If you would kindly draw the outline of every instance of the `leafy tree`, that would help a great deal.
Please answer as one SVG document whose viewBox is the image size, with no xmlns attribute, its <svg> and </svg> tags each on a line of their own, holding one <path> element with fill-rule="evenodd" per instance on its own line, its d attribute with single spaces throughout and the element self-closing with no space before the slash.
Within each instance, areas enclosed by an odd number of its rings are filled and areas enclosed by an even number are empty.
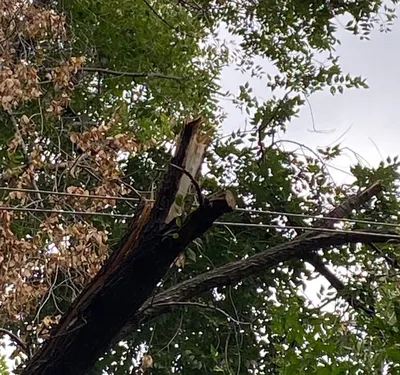
<svg viewBox="0 0 400 375">
<path fill-rule="evenodd" d="M 365 40 L 375 25 L 385 28 L 394 20 L 396 11 L 381 1 L 168 1 L 122 1 L 82 0 L 57 2 L 8 0 L 1 3 L 0 28 L 1 63 L 0 78 L 1 106 L 0 158 L 1 212 L 0 238 L 1 326 L 20 337 L 15 354 L 22 370 L 57 325 L 62 315 L 103 266 L 127 229 L 126 220 L 117 215 L 133 214 L 140 195 L 152 199 L 171 160 L 171 145 L 185 120 L 201 114 L 207 120 L 202 130 L 212 140 L 205 160 L 207 171 L 199 183 L 206 195 L 230 188 L 242 210 L 225 215 L 223 221 L 236 224 L 217 225 L 188 246 L 161 281 L 153 295 L 151 308 L 141 310 L 140 318 L 96 364 L 91 374 L 166 373 L 201 374 L 208 373 L 309 374 L 378 374 L 399 372 L 399 286 L 396 235 L 370 237 L 361 235 L 329 244 L 331 234 L 312 233 L 318 252 L 282 252 L 250 274 L 244 270 L 172 303 L 161 298 L 190 280 L 195 281 L 238 260 L 252 264 L 253 256 L 270 252 L 309 231 L 300 228 L 311 224 L 301 218 L 272 212 L 318 215 L 344 206 L 342 215 L 359 221 L 343 222 L 345 231 L 386 230 L 368 221 L 397 224 L 399 207 L 398 186 L 398 160 L 389 159 L 377 168 L 353 166 L 354 183 L 337 187 L 330 178 L 329 165 L 341 152 L 339 146 L 313 151 L 294 140 L 286 141 L 298 148 L 286 152 L 275 135 L 285 129 L 310 94 L 327 89 L 333 94 L 343 93 L 345 88 L 368 87 L 363 79 L 342 72 L 337 54 L 336 18 L 347 16 L 347 30 Z M 222 93 L 218 80 L 223 67 L 235 63 L 239 69 L 266 81 L 272 96 L 264 103 L 254 98 L 249 83 L 242 84 L 239 94 Z M 231 99 L 250 114 L 252 129 L 236 131 L 226 138 L 219 134 L 224 116 L 217 102 L 221 94 Z M 332 286 L 320 289 L 320 303 L 331 308 L 314 307 L 304 294 L 305 284 L 321 274 L 328 278 Z M 237 48 L 218 38 L 222 26 L 241 40 Z M 256 57 L 267 58 L 279 72 L 273 76 L 254 63 Z M 370 187 L 372 193 L 360 203 L 354 196 L 351 204 L 342 206 L 349 197 Z M 329 227 L 333 222 L 312 221 L 314 226 Z M 345 276 L 337 278 L 337 270 L 346 270 Z M 59 210 L 76 212 L 72 215 L 60 214 Z M 50 191 L 68 193 L 63 195 L 46 194 Z M 111 214 L 88 216 L 85 212 Z M 277 224 L 296 228 L 277 228 Z"/>
</svg>

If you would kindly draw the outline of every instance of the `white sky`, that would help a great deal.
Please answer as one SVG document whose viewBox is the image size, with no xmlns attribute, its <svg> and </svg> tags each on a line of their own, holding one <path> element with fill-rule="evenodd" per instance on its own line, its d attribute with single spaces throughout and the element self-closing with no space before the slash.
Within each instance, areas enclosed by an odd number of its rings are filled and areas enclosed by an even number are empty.
<svg viewBox="0 0 400 375">
<path fill-rule="evenodd" d="M 337 49 L 337 53 L 341 58 L 341 65 L 345 74 L 360 75 L 367 80 L 370 89 L 357 89 L 345 90 L 344 94 L 331 95 L 328 90 L 311 96 L 309 100 L 311 105 L 317 130 L 332 132 L 326 133 L 320 133 L 310 132 L 313 126 L 308 104 L 301 111 L 300 116 L 289 124 L 288 131 L 282 138 L 298 141 L 314 149 L 318 146 L 327 146 L 336 140 L 351 127 L 349 131 L 340 140 L 343 145 L 357 152 L 370 163 L 375 166 L 384 158 L 400 154 L 400 118 L 399 114 L 400 102 L 400 75 L 399 71 L 400 63 L 400 17 L 394 23 L 391 33 L 381 33 L 377 30 L 371 32 L 370 41 L 360 41 L 358 37 L 351 34 L 339 26 L 338 35 L 342 43 Z M 222 86 L 222 92 L 229 90 L 234 93 L 238 93 L 238 87 L 248 80 L 258 98 L 268 99 L 272 93 L 266 86 L 266 81 L 251 79 L 248 75 L 244 76 L 232 67 L 224 69 L 221 80 Z M 229 133 L 233 130 L 244 127 L 246 115 L 237 110 L 228 100 L 221 102 L 228 115 L 223 125 L 224 132 Z M 348 153 L 349 157 L 343 157 L 333 164 L 339 168 L 348 170 L 349 166 L 355 163 L 355 158 Z M 349 177 L 344 174 L 332 171 L 336 183 L 350 182 Z M 262 61 L 264 71 L 273 75 L 275 71 L 269 61 Z"/>
<path fill-rule="evenodd" d="M 337 47 L 337 53 L 340 57 L 340 64 L 344 74 L 360 75 L 367 80 L 370 89 L 357 89 L 345 90 L 343 94 L 330 95 L 329 89 L 309 97 L 316 128 L 323 133 L 312 132 L 313 124 L 309 106 L 306 104 L 301 111 L 299 116 L 289 124 L 287 133 L 281 138 L 298 141 L 313 149 L 319 146 L 327 146 L 340 139 L 341 145 L 359 153 L 371 166 L 377 166 L 383 157 L 400 155 L 400 14 L 399 9 L 397 15 L 399 19 L 395 20 L 391 33 L 380 33 L 378 29 L 372 32 L 369 41 L 362 41 L 340 26 L 337 30 L 341 45 Z M 253 79 L 248 75 L 243 75 L 232 66 L 224 69 L 221 79 L 222 92 L 229 91 L 238 94 L 239 86 L 248 81 L 258 99 L 266 100 L 272 95 L 264 80 Z M 221 104 L 227 113 L 227 118 L 223 124 L 223 133 L 229 133 L 245 126 L 246 114 L 239 111 L 230 101 L 222 100 Z M 328 282 L 321 277 L 307 286 L 306 297 L 318 305 L 317 293 L 322 282 L 327 288 Z M 340 158 L 332 164 L 339 169 L 347 170 L 358 161 L 351 152 L 346 152 L 346 156 Z M 351 183 L 351 177 L 332 168 L 330 171 L 336 183 Z M 273 75 L 277 72 L 269 62 L 260 60 L 265 72 Z"/>
</svg>

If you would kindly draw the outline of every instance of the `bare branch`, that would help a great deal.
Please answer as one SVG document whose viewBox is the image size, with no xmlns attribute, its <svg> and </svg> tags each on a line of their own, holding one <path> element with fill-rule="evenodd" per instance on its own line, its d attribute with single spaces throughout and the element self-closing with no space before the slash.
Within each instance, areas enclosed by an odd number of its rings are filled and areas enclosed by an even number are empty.
<svg viewBox="0 0 400 375">
<path fill-rule="evenodd" d="M 27 346 L 26 345 L 19 337 L 12 332 L 4 328 L 0 328 L 0 333 L 8 335 L 15 344 L 22 349 L 24 353 L 30 357 L 30 353 Z"/>
<path fill-rule="evenodd" d="M 204 198 L 201 192 L 201 189 L 198 183 L 192 175 L 186 170 L 176 165 L 171 163 L 171 166 L 183 172 L 189 178 L 196 190 L 196 192 L 198 196 L 199 201 L 199 205 L 202 206 L 204 203 Z"/>
</svg>

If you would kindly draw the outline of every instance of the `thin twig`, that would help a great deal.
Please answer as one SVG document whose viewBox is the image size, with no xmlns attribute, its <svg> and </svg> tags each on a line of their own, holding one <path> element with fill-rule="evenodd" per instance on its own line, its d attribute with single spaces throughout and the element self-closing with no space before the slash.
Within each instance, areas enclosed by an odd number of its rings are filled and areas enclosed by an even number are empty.
<svg viewBox="0 0 400 375">
<path fill-rule="evenodd" d="M 198 183 L 195 179 L 188 171 L 183 168 L 171 163 L 170 165 L 174 168 L 178 169 L 188 177 L 194 186 L 196 190 L 198 197 L 199 201 L 199 205 L 202 206 L 204 205 L 204 198 L 202 194 L 201 189 Z"/>
<path fill-rule="evenodd" d="M 30 356 L 30 354 L 27 345 L 16 335 L 12 332 L 4 328 L 1 328 L 0 326 L 0 333 L 6 334 L 11 338 L 14 343 L 22 349 L 24 353 L 28 355 L 29 358 Z"/>
<path fill-rule="evenodd" d="M 368 243 L 367 245 L 371 247 L 376 253 L 383 257 L 388 264 L 397 269 L 400 269 L 400 267 L 399 263 L 397 259 L 394 259 L 385 254 L 384 253 L 384 252 L 377 247 L 374 243 Z"/>
<path fill-rule="evenodd" d="M 94 72 L 112 75 L 117 76 L 123 76 L 137 78 L 159 78 L 173 80 L 181 80 L 184 78 L 160 73 L 154 73 L 134 72 L 118 71 L 105 68 L 95 67 L 83 67 L 78 70 L 80 70 L 86 72 Z"/>
<path fill-rule="evenodd" d="M 304 95 L 305 100 L 307 103 L 308 104 L 311 118 L 313 130 L 312 131 L 308 130 L 308 131 L 318 133 L 325 134 L 329 134 L 335 131 L 335 129 L 331 130 L 317 130 L 316 125 L 315 119 L 312 107 L 310 102 L 308 98 L 308 95 Z"/>
<path fill-rule="evenodd" d="M 143 0 L 143 1 L 146 5 L 157 18 L 162 21 L 165 25 L 179 33 L 181 33 L 181 31 L 176 27 L 171 24 L 162 17 L 152 6 L 147 0 Z"/>
<path fill-rule="evenodd" d="M 222 314 L 230 320 L 238 325 L 244 324 L 245 325 L 251 325 L 251 323 L 250 322 L 246 322 L 240 321 L 236 319 L 222 309 L 215 306 L 201 303 L 197 302 L 181 301 L 172 301 L 174 302 L 157 303 L 153 306 L 149 306 L 149 308 L 154 307 L 164 306 L 167 307 L 182 306 L 197 307 L 214 310 Z"/>
<path fill-rule="evenodd" d="M 270 147 L 274 147 L 273 146 L 278 144 L 279 143 L 287 143 L 294 144 L 298 146 L 299 146 L 303 153 L 304 157 L 306 157 L 306 152 L 305 154 L 304 149 L 308 150 L 311 153 L 315 156 L 317 160 L 321 163 L 323 167 L 326 171 L 330 178 L 333 183 L 335 183 L 334 179 L 328 168 L 329 167 L 335 168 L 333 167 L 328 165 L 317 152 L 316 152 L 306 145 L 296 141 L 280 139 L 280 140 L 275 141 Z M 289 152 L 294 154 L 296 152 L 294 151 L 289 151 Z"/>
<path fill-rule="evenodd" d="M 13 115 L 10 115 L 12 123 L 13 123 L 15 130 L 20 142 L 22 153 L 24 157 L 24 161 L 27 169 L 31 164 L 31 159 L 29 155 L 28 148 L 23 138 L 19 128 L 18 123 L 16 119 Z M 37 191 L 39 190 L 35 179 L 35 175 L 33 175 L 31 179 L 32 185 L 37 192 L 36 194 L 39 202 L 42 202 L 43 200 L 39 192 Z"/>
<path fill-rule="evenodd" d="M 58 275 L 58 265 L 57 265 L 55 273 L 54 281 L 51 283 L 50 287 L 44 297 L 45 297 L 43 302 L 41 302 L 33 320 L 34 321 L 36 321 L 37 318 L 39 322 L 39 320 L 41 311 L 47 302 L 49 300 L 55 285 L 57 281 Z"/>
<path fill-rule="evenodd" d="M 171 339 L 168 342 L 165 346 L 158 351 L 157 350 L 156 355 L 158 354 L 169 347 L 170 346 L 181 331 L 181 329 L 184 317 L 184 315 L 182 312 L 179 325 Z"/>
<path fill-rule="evenodd" d="M 264 160 L 266 152 L 264 148 L 263 139 L 263 133 L 267 127 L 269 127 L 277 118 L 279 114 L 279 112 L 282 108 L 285 101 L 293 90 L 291 89 L 286 93 L 282 99 L 278 100 L 278 103 L 276 107 L 271 114 L 269 119 L 261 124 L 257 130 L 258 134 L 258 142 L 260 158 L 260 161 Z"/>
</svg>

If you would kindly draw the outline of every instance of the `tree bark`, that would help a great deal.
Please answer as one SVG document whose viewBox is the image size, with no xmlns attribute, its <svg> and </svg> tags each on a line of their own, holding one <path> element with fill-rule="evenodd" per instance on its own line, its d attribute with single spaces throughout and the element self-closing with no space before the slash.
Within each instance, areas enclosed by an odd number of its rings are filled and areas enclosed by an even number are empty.
<svg viewBox="0 0 400 375">
<path fill-rule="evenodd" d="M 182 131 L 176 153 L 171 162 L 183 169 L 171 167 L 167 170 L 152 208 L 147 201 L 138 206 L 135 219 L 128 232 L 120 242 L 117 252 L 113 255 L 73 304 L 52 332 L 51 336 L 24 369 L 22 375 L 81 375 L 86 374 L 104 352 L 121 329 L 151 295 L 157 284 L 165 274 L 174 260 L 188 244 L 209 229 L 217 218 L 233 209 L 235 205 L 233 195 L 229 192 L 222 193 L 210 200 L 205 200 L 204 204 L 187 216 L 182 225 L 177 225 L 176 220 L 166 224 L 167 217 L 174 203 L 182 181 L 182 171 L 186 169 L 188 161 L 193 160 L 190 154 L 191 146 L 196 139 L 202 120 L 198 119 L 187 124 Z"/>
<path fill-rule="evenodd" d="M 146 301 L 135 316 L 123 329 L 116 339 L 121 339 L 134 329 L 140 324 L 144 323 L 157 316 L 170 311 L 175 307 L 174 303 L 179 302 L 186 301 L 214 288 L 230 285 L 234 284 L 246 278 L 273 267 L 279 264 L 293 259 L 297 257 L 302 253 L 311 253 L 322 247 L 335 246 L 340 246 L 349 243 L 387 242 L 390 239 L 387 232 L 375 232 L 369 231 L 365 233 L 339 233 L 318 234 L 309 238 L 300 238 L 274 247 L 243 260 L 232 262 L 180 283 L 157 295 Z M 399 243 L 398 235 L 393 233 L 394 242 Z"/>
</svg>

